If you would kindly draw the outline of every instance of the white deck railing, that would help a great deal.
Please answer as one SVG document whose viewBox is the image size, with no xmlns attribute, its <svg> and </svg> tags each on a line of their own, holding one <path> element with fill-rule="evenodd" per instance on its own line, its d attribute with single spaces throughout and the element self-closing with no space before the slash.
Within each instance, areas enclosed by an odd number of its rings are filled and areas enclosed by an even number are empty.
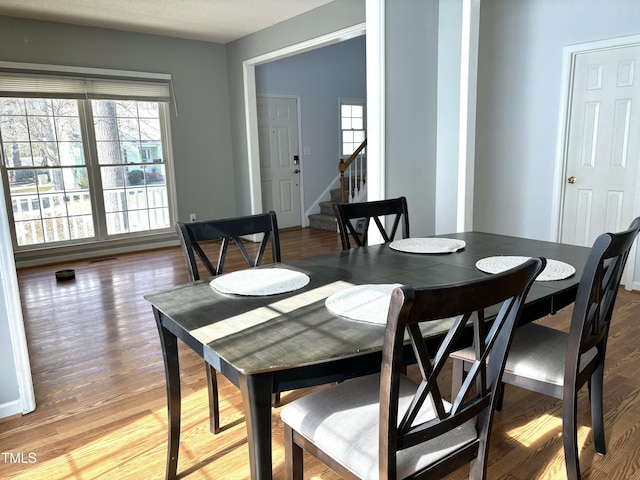
<svg viewBox="0 0 640 480">
<path fill-rule="evenodd" d="M 69 193 L 60 192 L 52 193 L 41 193 L 37 196 L 33 195 L 12 195 L 11 199 L 15 223 L 17 244 L 21 246 L 87 238 L 93 238 L 95 234 L 91 196 L 87 190 Z M 167 191 L 166 185 L 135 188 L 127 188 L 109 192 L 109 202 L 106 215 L 107 231 L 109 235 L 166 228 L 170 226 Z"/>
</svg>

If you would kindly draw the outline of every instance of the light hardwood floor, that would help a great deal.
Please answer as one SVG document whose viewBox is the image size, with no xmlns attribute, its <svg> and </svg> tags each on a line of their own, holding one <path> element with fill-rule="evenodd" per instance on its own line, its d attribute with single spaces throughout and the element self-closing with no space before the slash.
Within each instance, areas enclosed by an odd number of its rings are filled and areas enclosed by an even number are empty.
<svg viewBox="0 0 640 480">
<path fill-rule="evenodd" d="M 18 274 L 38 410 L 25 416 L 0 420 L 0 478 L 43 479 L 164 479 L 167 424 L 163 363 L 152 311 L 142 295 L 187 281 L 186 267 L 179 247 L 119 256 L 96 262 L 85 261 L 20 270 Z M 640 295 L 621 290 L 610 337 L 605 386 L 605 404 L 608 453 L 604 458 L 594 453 L 585 391 L 580 394 L 580 436 L 582 471 L 585 479 L 640 479 L 640 340 Z M 182 344 L 180 354 L 183 388 L 182 433 L 178 471 L 184 479 L 244 479 L 249 477 L 244 419 L 239 392 L 222 377 L 220 388 L 222 433 L 214 436 L 209 431 L 206 384 L 202 359 Z M 504 411 L 495 415 L 488 479 L 565 479 L 559 401 L 513 388 L 507 388 Z M 282 231 L 283 260 L 340 250 L 338 234 L 311 229 L 296 229 Z M 278 409 L 274 409 L 274 478 L 284 479 L 282 435 Z M 306 460 L 306 478 L 329 480 L 340 478 L 315 460 Z M 76 268 L 76 281 L 57 284 L 53 272 L 61 268 Z M 570 308 L 542 321 L 566 329 Z M 306 393 L 299 391 L 283 393 L 283 404 Z M 467 478 L 467 468 L 448 476 L 450 480 Z M 230 258 L 228 271 L 242 267 Z"/>
</svg>

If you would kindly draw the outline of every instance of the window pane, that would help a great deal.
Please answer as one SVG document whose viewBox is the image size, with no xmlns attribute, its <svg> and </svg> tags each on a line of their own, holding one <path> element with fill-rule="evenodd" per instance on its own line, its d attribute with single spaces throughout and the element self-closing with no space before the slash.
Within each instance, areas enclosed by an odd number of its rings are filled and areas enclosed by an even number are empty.
<svg viewBox="0 0 640 480">
<path fill-rule="evenodd" d="M 352 105 L 351 108 L 351 116 L 353 117 L 357 117 L 362 118 L 363 116 L 363 106 L 361 105 Z"/>
<path fill-rule="evenodd" d="M 353 118 L 351 122 L 351 128 L 358 130 L 362 130 L 363 128 L 363 119 L 361 118 Z"/>
<path fill-rule="evenodd" d="M 3 136 L 4 143 L 11 142 L 22 142 L 29 141 L 29 135 L 26 116 L 2 116 L 0 126 Z"/>
<path fill-rule="evenodd" d="M 132 141 L 121 142 L 122 159 L 122 163 L 141 163 L 140 146 L 138 141 L 130 142 Z"/>
<path fill-rule="evenodd" d="M 161 139 L 159 118 L 155 118 L 151 119 L 140 119 L 140 140 L 148 140 L 155 141 L 159 142 Z"/>
<path fill-rule="evenodd" d="M 30 116 L 35 116 L 42 115 L 47 116 L 51 115 L 53 109 L 51 99 L 27 98 L 25 101 L 26 110 L 26 114 Z"/>
<path fill-rule="evenodd" d="M 69 222 L 70 238 L 75 240 L 80 239 L 94 237 L 95 235 L 93 221 L 93 217 L 90 215 L 85 215 L 79 216 L 70 217 Z"/>
<path fill-rule="evenodd" d="M 55 129 L 53 117 L 31 116 L 28 123 L 29 129 L 29 133 L 31 141 L 50 142 L 55 142 L 56 138 Z"/>
<path fill-rule="evenodd" d="M 105 209 L 107 213 L 107 230 L 110 235 L 141 231 L 157 228 L 170 228 L 167 194 L 166 169 L 162 147 L 162 132 L 158 104 L 151 102 L 117 101 L 102 105 L 103 101 L 93 100 L 91 105 L 103 115 L 101 120 L 94 117 L 96 122 L 100 121 L 111 129 L 116 125 L 117 135 L 103 133 L 103 138 L 114 139 L 110 142 L 103 141 L 98 144 L 98 162 L 103 165 L 113 165 L 101 169 L 103 181 Z M 151 214 L 150 209 L 154 209 L 154 220 L 150 222 Z M 124 164 L 122 168 L 114 165 L 118 163 Z"/>
<path fill-rule="evenodd" d="M 120 166 L 116 166 L 114 167 L 102 167 L 101 170 L 103 189 L 107 190 L 109 189 L 123 187 L 125 183 L 125 175 L 124 168 Z"/>
<path fill-rule="evenodd" d="M 109 164 L 117 164 L 121 163 L 121 157 L 119 148 L 119 144 L 116 142 L 108 142 L 98 141 L 96 145 L 99 163 L 104 165 Z"/>
<path fill-rule="evenodd" d="M 4 147 L 6 166 L 9 167 L 16 167 L 33 166 L 33 157 L 31 153 L 31 145 L 27 142 L 5 142 Z"/>
<path fill-rule="evenodd" d="M 0 98 L 0 111 L 4 115 L 19 115 L 23 116 L 26 115 L 26 109 L 24 99 L 18 98 L 6 98 L 2 97 L 4 98 Z"/>
</svg>

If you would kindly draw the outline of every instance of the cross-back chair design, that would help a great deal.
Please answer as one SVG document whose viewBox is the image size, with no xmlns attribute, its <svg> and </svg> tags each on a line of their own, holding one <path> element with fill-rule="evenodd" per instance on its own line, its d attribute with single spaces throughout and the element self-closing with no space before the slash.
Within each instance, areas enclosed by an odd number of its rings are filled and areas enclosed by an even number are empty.
<svg viewBox="0 0 640 480">
<path fill-rule="evenodd" d="M 192 222 L 176 222 L 175 226 L 185 258 L 190 280 L 195 281 L 205 278 L 222 274 L 228 250 L 230 244 L 235 244 L 249 267 L 256 267 L 263 263 L 267 246 L 271 241 L 272 258 L 273 264 L 281 261 L 279 233 L 275 211 L 266 213 L 240 217 Z M 214 433 L 220 432 L 219 406 L 216 370 L 210 365 L 206 363 L 207 380 L 209 396 L 210 418 L 210 430 Z M 263 234 L 254 258 L 249 252 L 242 241 L 241 236 L 249 236 Z M 220 244 L 215 265 L 207 251 L 212 252 L 217 249 L 212 246 L 218 242 Z M 198 267 L 199 263 L 204 266 L 204 270 Z M 278 397 L 273 400 L 277 403 Z"/>
<path fill-rule="evenodd" d="M 287 479 L 301 479 L 303 472 L 303 450 L 310 452 L 345 478 L 375 479 L 440 478 L 462 466 L 471 463 L 471 478 L 485 478 L 495 398 L 507 352 L 530 285 L 547 262 L 538 257 L 502 274 L 468 282 L 436 287 L 418 288 L 403 286 L 393 291 L 385 330 L 381 373 L 347 381 L 310 394 L 288 404 L 280 414 L 285 426 L 285 469 Z M 473 328 L 475 338 L 481 339 L 478 356 L 458 395 L 450 403 L 443 398 L 439 383 L 449 354 L 460 340 L 466 328 Z M 420 329 L 430 322 L 453 317 L 453 324 L 435 353 L 429 350 Z M 404 355 L 415 355 L 421 375 L 420 383 L 415 383 L 402 373 Z M 496 317 L 491 324 L 484 313 L 489 307 Z"/>
<path fill-rule="evenodd" d="M 376 201 L 355 203 L 334 203 L 334 209 L 337 219 L 343 250 L 351 249 L 351 238 L 357 247 L 368 245 L 368 229 L 372 218 L 386 243 L 393 240 L 400 225 L 402 230 L 402 238 L 409 238 L 409 230 L 408 208 L 405 196 L 399 198 Z M 387 231 L 383 225 L 381 218 L 389 215 L 395 215 L 391 229 Z M 356 221 L 360 219 L 364 220 L 362 234 L 357 231 L 352 221 Z"/>
<path fill-rule="evenodd" d="M 603 381 L 606 346 L 613 311 L 624 268 L 631 248 L 640 228 L 640 217 L 634 220 L 628 230 L 618 233 L 606 233 L 599 236 L 592 247 L 580 280 L 572 315 L 569 333 L 564 332 L 535 323 L 525 325 L 517 329 L 503 375 L 503 382 L 562 400 L 562 433 L 567 476 L 571 480 L 580 479 L 579 455 L 577 441 L 577 407 L 578 391 L 587 383 L 591 405 L 592 430 L 596 452 L 606 454 L 603 414 Z M 469 368 L 472 350 L 465 349 L 452 354 L 454 372 L 453 393 L 459 388 L 464 371 Z M 497 408 L 501 410 L 502 396 L 501 391 Z"/>
</svg>

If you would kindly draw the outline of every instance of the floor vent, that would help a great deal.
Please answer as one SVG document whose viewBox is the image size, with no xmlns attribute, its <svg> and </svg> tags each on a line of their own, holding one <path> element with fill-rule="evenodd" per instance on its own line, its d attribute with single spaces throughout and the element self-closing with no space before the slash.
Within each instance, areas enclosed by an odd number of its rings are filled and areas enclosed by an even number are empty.
<svg viewBox="0 0 640 480">
<path fill-rule="evenodd" d="M 117 260 L 117 257 L 106 257 L 108 258 L 103 258 L 93 259 L 88 261 L 89 264 L 93 263 L 97 263 L 101 262 Z"/>
</svg>

